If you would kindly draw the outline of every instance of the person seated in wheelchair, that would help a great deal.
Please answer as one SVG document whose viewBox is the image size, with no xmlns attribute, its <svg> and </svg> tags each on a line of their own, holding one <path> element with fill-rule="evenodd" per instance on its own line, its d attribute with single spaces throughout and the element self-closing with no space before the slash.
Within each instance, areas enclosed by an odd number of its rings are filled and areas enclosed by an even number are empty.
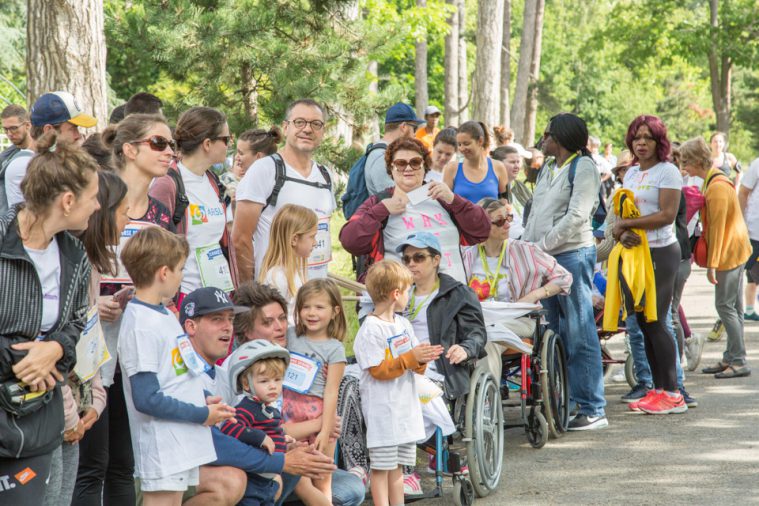
<svg viewBox="0 0 759 506">
<path fill-rule="evenodd" d="M 464 247 L 463 262 L 469 286 L 481 301 L 492 300 L 502 302 L 517 302 L 538 303 L 543 299 L 554 296 L 568 294 L 572 283 L 572 275 L 551 256 L 541 250 L 534 244 L 519 240 L 509 240 L 509 230 L 514 218 L 511 203 L 490 198 L 486 198 L 477 203 L 490 215 L 491 229 L 488 239 L 480 245 Z M 528 318 L 519 318 L 506 326 L 523 339 L 531 338 L 535 329 L 535 320 Z"/>
</svg>

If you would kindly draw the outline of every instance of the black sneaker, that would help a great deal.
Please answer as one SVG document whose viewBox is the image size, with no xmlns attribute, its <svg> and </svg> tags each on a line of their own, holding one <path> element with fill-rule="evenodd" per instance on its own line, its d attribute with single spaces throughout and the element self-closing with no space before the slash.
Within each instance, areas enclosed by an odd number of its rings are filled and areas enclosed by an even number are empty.
<svg viewBox="0 0 759 506">
<path fill-rule="evenodd" d="M 680 388 L 679 391 L 683 397 L 684 401 L 688 408 L 694 408 L 698 406 L 698 401 L 690 396 L 684 388 Z"/>
<path fill-rule="evenodd" d="M 648 386 L 642 384 L 638 384 L 630 391 L 621 397 L 621 401 L 626 403 L 630 403 L 638 401 L 645 397 L 647 393 L 650 389 Z"/>
<path fill-rule="evenodd" d="M 581 431 L 602 429 L 603 428 L 608 427 L 608 419 L 604 416 L 596 417 L 580 414 L 568 423 L 568 431 Z"/>
</svg>

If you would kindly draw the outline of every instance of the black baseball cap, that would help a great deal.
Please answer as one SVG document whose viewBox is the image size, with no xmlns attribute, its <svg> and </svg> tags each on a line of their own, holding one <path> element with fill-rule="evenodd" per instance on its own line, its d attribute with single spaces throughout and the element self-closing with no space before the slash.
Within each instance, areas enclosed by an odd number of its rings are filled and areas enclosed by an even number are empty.
<svg viewBox="0 0 759 506">
<path fill-rule="evenodd" d="M 234 305 L 227 293 L 220 289 L 213 287 L 204 287 L 195 290 L 186 296 L 181 303 L 179 323 L 183 326 L 186 320 L 209 314 L 231 309 L 236 314 L 248 311 L 248 307 Z"/>
</svg>

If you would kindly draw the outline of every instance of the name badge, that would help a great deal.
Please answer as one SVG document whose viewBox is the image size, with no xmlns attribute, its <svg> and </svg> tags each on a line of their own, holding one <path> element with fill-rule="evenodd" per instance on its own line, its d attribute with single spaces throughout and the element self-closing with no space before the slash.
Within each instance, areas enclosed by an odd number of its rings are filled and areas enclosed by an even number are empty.
<svg viewBox="0 0 759 506">
<path fill-rule="evenodd" d="M 330 216 L 320 216 L 317 226 L 316 243 L 308 260 L 308 267 L 314 267 L 324 265 L 329 263 L 332 260 L 330 226 Z"/>
<path fill-rule="evenodd" d="M 195 249 L 195 255 L 201 280 L 201 284 L 205 287 L 214 287 L 219 288 L 227 292 L 231 292 L 234 288 L 228 262 L 224 256 L 220 244 L 212 244 L 207 246 L 202 247 Z"/>
<path fill-rule="evenodd" d="M 409 351 L 413 349 L 412 341 L 406 330 L 403 333 L 389 338 L 387 339 L 389 352 L 393 358 L 397 358 Z"/>
<path fill-rule="evenodd" d="M 197 353 L 194 349 L 191 342 L 186 334 L 181 334 L 177 339 L 179 353 L 187 369 L 196 376 L 200 376 L 210 370 L 211 366 L 204 361 Z"/>
<path fill-rule="evenodd" d="M 74 368 L 74 372 L 82 383 L 87 381 L 93 377 L 101 366 L 112 358 L 108 351 L 99 318 L 99 314 L 96 305 L 90 308 L 87 314 L 85 327 L 81 334 L 76 347 L 77 362 Z"/>
<path fill-rule="evenodd" d="M 308 394 L 322 365 L 321 363 L 298 353 L 290 352 L 290 363 L 286 371 L 283 386 L 292 391 L 302 394 Z"/>
</svg>

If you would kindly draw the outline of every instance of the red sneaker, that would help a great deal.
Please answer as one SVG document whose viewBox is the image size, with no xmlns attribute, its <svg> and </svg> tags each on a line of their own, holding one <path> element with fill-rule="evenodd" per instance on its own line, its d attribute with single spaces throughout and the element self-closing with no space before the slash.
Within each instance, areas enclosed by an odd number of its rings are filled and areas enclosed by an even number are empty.
<svg viewBox="0 0 759 506">
<path fill-rule="evenodd" d="M 641 411 L 650 414 L 669 414 L 684 413 L 688 409 L 682 395 L 678 393 L 674 396 L 670 395 L 665 392 L 662 392 L 657 396 L 646 402 L 641 401 L 638 406 Z"/>
<path fill-rule="evenodd" d="M 628 404 L 630 410 L 638 412 L 641 411 L 640 404 L 645 401 L 649 402 L 652 398 L 662 394 L 664 392 L 657 393 L 655 389 L 652 389 L 647 392 L 645 396 L 637 401 Z"/>
</svg>

